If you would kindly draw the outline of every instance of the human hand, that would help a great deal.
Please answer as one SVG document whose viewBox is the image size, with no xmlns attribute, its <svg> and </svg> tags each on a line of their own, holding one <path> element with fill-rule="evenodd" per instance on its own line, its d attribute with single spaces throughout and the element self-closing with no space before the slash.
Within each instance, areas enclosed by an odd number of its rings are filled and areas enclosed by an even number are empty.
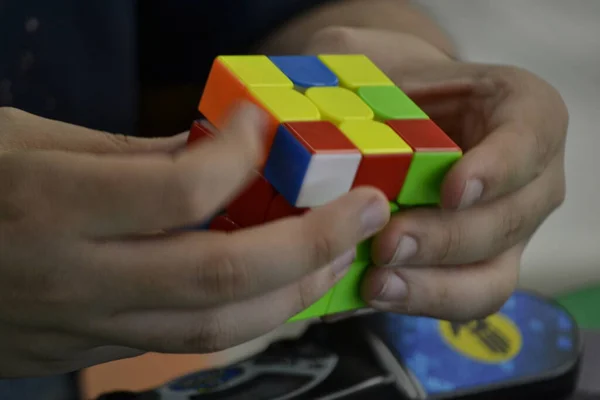
<svg viewBox="0 0 600 400">
<path fill-rule="evenodd" d="M 466 154 L 448 174 L 442 189 L 442 203 L 440 208 L 406 210 L 396 215 L 374 241 L 372 251 L 375 265 L 365 277 L 363 297 L 374 309 L 454 320 L 473 319 L 491 314 L 504 304 L 517 285 L 522 254 L 528 241 L 541 224 L 565 199 L 564 147 L 568 123 L 568 112 L 560 95 L 552 86 L 530 72 L 514 67 L 465 63 L 453 60 L 421 40 L 412 36 L 366 29 L 333 28 L 317 34 L 308 49 L 312 53 L 360 53 L 368 55 L 460 145 Z"/>
<path fill-rule="evenodd" d="M 267 333 L 322 296 L 343 274 L 352 260 L 355 245 L 381 228 L 389 221 L 387 201 L 376 190 L 360 189 L 304 215 L 229 234 L 217 232 L 183 232 L 173 229 L 204 221 L 223 206 L 252 175 L 255 164 L 260 158 L 263 117 L 253 108 L 244 107 L 233 115 L 227 128 L 216 139 L 180 152 L 186 137 L 163 140 L 126 140 L 9 109 L 0 109 L 0 315 L 0 378 L 61 373 L 148 351 L 175 353 L 203 353 L 221 350 Z"/>
</svg>

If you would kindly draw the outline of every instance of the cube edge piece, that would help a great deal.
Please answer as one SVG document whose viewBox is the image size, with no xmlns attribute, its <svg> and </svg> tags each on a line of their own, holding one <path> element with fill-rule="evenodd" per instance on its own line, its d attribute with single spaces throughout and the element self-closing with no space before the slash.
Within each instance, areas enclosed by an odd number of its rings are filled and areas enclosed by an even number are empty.
<svg viewBox="0 0 600 400">
<path fill-rule="evenodd" d="M 278 67 L 272 61 L 268 56 L 260 54 L 255 54 L 251 55 L 221 55 L 217 57 L 229 70 L 236 77 L 243 83 L 246 88 L 267 87 L 276 87 L 293 89 L 294 85 L 290 78 Z M 265 71 L 268 75 L 272 75 L 273 81 L 260 83 L 250 81 L 248 76 L 244 76 L 238 65 L 236 65 L 236 61 L 253 61 L 251 60 L 262 61 L 265 67 L 272 71 Z"/>
<path fill-rule="evenodd" d="M 355 92 L 360 86 L 386 86 L 395 85 L 391 78 L 368 57 L 364 54 L 354 53 L 356 54 L 319 54 L 318 58 L 338 77 L 339 85 L 349 89 Z M 371 69 L 368 74 L 374 74 L 376 78 L 374 81 L 367 78 L 361 82 L 348 82 L 347 70 L 345 66 L 341 67 L 338 61 L 346 59 L 346 63 L 352 63 L 352 61 L 356 60 L 364 65 L 357 65 Z M 355 61 L 355 70 L 357 66 Z"/>
</svg>

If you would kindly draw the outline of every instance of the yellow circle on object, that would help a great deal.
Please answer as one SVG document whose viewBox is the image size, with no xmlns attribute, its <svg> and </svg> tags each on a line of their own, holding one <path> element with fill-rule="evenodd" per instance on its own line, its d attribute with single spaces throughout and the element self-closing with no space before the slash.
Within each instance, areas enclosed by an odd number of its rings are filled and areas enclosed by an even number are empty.
<svg viewBox="0 0 600 400">
<path fill-rule="evenodd" d="M 465 356 L 478 361 L 493 364 L 503 363 L 512 359 L 519 354 L 522 347 L 522 336 L 518 327 L 508 318 L 501 314 L 495 314 L 483 320 L 460 324 L 455 324 L 445 321 L 440 321 L 439 328 L 442 336 L 445 342 L 452 348 Z"/>
<path fill-rule="evenodd" d="M 357 120 L 355 121 L 347 121 L 340 124 L 339 128 L 358 149 L 364 154 L 388 154 L 411 153 L 413 152 L 412 148 L 393 130 L 388 125 L 372 120 Z"/>
<path fill-rule="evenodd" d="M 341 86 L 354 90 L 366 86 L 383 86 L 394 85 L 391 79 L 372 62 L 369 58 L 364 55 L 355 54 L 347 55 L 339 55 L 318 55 L 319 59 L 338 77 Z"/>
<path fill-rule="evenodd" d="M 345 121 L 356 120 L 372 120 L 374 116 L 372 109 L 355 93 L 347 89 L 339 87 L 314 87 L 308 89 L 305 94 L 307 98 L 313 102 L 319 110 L 323 119 L 339 124 Z"/>
<path fill-rule="evenodd" d="M 280 122 L 305 121 L 319 121 L 321 117 L 319 110 L 308 98 L 301 93 L 293 89 L 281 88 L 259 87 L 257 88 L 251 88 L 250 91 L 260 103 L 264 105 L 273 115 Z"/>
<path fill-rule="evenodd" d="M 293 88 L 293 83 L 267 56 L 261 55 L 243 55 L 239 56 L 221 56 L 217 58 L 247 87 L 270 87 Z M 227 91 L 227 88 L 222 89 Z"/>
</svg>

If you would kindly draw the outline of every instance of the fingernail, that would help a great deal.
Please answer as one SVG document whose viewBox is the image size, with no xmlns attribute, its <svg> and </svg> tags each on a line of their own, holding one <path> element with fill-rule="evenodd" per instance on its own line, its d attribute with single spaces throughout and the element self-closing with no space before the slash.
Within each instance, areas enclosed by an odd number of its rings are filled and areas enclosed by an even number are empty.
<svg viewBox="0 0 600 400">
<path fill-rule="evenodd" d="M 401 264 L 407 261 L 411 258 L 415 256 L 418 250 L 418 244 L 416 239 L 409 235 L 405 235 L 400 238 L 396 250 L 389 264 L 396 265 Z"/>
<path fill-rule="evenodd" d="M 336 259 L 331 263 L 331 268 L 335 275 L 338 276 L 344 275 L 348 269 L 354 261 L 356 257 L 356 249 L 352 249 Z"/>
<path fill-rule="evenodd" d="M 377 296 L 376 301 L 385 302 L 395 302 L 402 301 L 406 298 L 408 293 L 408 289 L 406 283 L 399 277 L 395 274 L 390 274 L 387 281 L 379 295 Z"/>
<path fill-rule="evenodd" d="M 365 239 L 366 238 L 371 236 L 383 228 L 390 218 L 390 212 L 389 203 L 377 199 L 370 202 L 361 213 L 361 221 Z"/>
<path fill-rule="evenodd" d="M 483 192 L 483 183 L 478 179 L 468 180 L 465 186 L 458 208 L 462 209 L 470 207 L 476 203 L 481 197 Z"/>
</svg>

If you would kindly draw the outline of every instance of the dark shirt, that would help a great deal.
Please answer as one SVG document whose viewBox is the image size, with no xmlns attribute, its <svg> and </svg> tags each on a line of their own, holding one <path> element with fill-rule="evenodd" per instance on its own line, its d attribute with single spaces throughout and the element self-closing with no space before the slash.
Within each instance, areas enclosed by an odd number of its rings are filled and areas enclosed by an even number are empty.
<svg viewBox="0 0 600 400">
<path fill-rule="evenodd" d="M 186 85 L 201 88 L 214 58 L 220 54 L 243 54 L 251 50 L 258 41 L 288 19 L 327 0 L 139 0 L 0 0 L 0 106 L 11 106 L 41 116 L 96 129 L 133 135 L 140 134 L 142 93 L 144 89 Z M 77 389 L 72 375 L 53 378 L 0 381 L 0 400 L 38 400 L 69 400 Z M 189 103 L 190 110 L 197 105 Z"/>
<path fill-rule="evenodd" d="M 25 0 L 0 0 L 0 106 L 12 106 L 42 116 L 101 130 L 130 134 L 138 134 L 140 107 L 140 94 L 143 87 L 159 87 L 169 85 L 199 85 L 205 80 L 212 60 L 219 54 L 242 54 L 250 50 L 256 42 L 288 19 L 327 0 L 142 0 L 138 2 L 125 0 L 57 0 L 47 1 Z"/>
</svg>

